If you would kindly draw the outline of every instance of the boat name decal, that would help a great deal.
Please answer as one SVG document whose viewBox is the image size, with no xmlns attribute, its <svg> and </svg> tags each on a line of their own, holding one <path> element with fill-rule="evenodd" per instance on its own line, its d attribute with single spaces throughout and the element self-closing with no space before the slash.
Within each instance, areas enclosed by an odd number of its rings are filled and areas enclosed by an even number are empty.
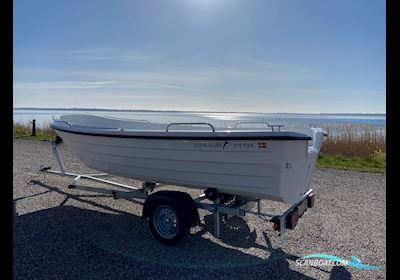
<svg viewBox="0 0 400 280">
<path fill-rule="evenodd" d="M 194 147 L 198 149 L 210 148 L 215 149 L 222 149 L 222 150 L 226 148 L 235 149 L 248 149 L 252 150 L 257 149 L 266 149 L 267 147 L 267 143 L 266 141 L 256 142 L 257 141 L 249 142 L 239 142 L 235 141 L 229 142 L 230 141 L 226 141 L 224 142 L 202 142 L 194 143 Z"/>
<path fill-rule="evenodd" d="M 222 143 L 218 143 L 208 142 L 206 143 L 195 143 L 195 147 L 198 148 L 224 148 L 226 144 L 225 145 Z"/>
</svg>

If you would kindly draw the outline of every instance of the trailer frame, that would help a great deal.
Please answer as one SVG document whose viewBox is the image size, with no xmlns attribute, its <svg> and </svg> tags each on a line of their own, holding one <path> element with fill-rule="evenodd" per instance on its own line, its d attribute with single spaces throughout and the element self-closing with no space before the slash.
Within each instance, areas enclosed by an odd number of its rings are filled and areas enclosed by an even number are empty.
<svg viewBox="0 0 400 280">
<path fill-rule="evenodd" d="M 280 240 L 283 241 L 287 229 L 293 229 L 306 210 L 314 206 L 315 197 L 312 189 L 310 189 L 302 195 L 297 202 L 293 204 L 282 214 L 275 214 L 263 213 L 261 210 L 261 199 L 237 196 L 239 202 L 232 206 L 222 206 L 219 198 L 213 200 L 209 203 L 203 202 L 208 199 L 205 193 L 193 199 L 197 209 L 202 209 L 213 213 L 213 219 L 214 237 L 221 238 L 221 220 L 228 220 L 232 217 L 243 217 L 247 214 L 255 215 L 274 224 L 274 229 L 279 232 Z M 72 177 L 75 177 L 68 186 L 68 188 L 105 194 L 111 194 L 114 199 L 127 199 L 144 205 L 146 200 L 153 191 L 158 188 L 167 185 L 151 182 L 143 182 L 141 188 L 136 187 L 101 178 L 102 177 L 117 177 L 106 173 L 81 174 L 70 172 L 66 170 L 63 160 L 59 152 L 58 147 L 63 141 L 57 136 L 56 140 L 51 142 L 51 147 L 59 166 L 59 170 L 54 170 L 49 166 L 41 166 L 39 171 L 46 179 L 45 174 L 49 174 Z M 117 191 L 112 189 L 102 188 L 79 184 L 80 179 L 86 179 L 114 186 L 129 191 Z M 256 211 L 252 210 L 257 207 Z M 145 200 L 143 202 L 137 200 Z"/>
</svg>

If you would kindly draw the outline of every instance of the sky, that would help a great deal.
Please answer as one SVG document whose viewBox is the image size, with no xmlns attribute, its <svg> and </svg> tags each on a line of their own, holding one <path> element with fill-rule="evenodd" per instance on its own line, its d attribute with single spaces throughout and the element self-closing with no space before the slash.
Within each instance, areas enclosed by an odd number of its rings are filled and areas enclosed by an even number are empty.
<svg viewBox="0 0 400 280">
<path fill-rule="evenodd" d="M 88 108 L 246 112 L 329 113 L 386 113 L 386 3 L 381 0 L 324 1 L 320 0 L 172 0 L 64 0 L 13 0 L 13 107 L 60 108 Z"/>
</svg>

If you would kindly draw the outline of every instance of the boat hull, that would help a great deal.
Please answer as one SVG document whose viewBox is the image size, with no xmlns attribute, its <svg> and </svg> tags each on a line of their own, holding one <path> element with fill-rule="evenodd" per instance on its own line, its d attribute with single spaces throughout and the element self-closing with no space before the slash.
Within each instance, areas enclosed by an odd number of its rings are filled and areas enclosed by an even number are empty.
<svg viewBox="0 0 400 280">
<path fill-rule="evenodd" d="M 276 200 L 291 204 L 297 201 L 310 187 L 310 179 L 315 163 L 315 157 L 310 153 L 309 140 L 221 139 L 157 139 L 127 138 L 115 136 L 109 137 L 74 133 L 55 129 L 58 134 L 62 138 L 71 152 L 76 155 L 89 167 L 110 174 L 150 182 L 168 184 L 201 189 L 216 188 L 221 192 L 255 198 Z"/>
</svg>

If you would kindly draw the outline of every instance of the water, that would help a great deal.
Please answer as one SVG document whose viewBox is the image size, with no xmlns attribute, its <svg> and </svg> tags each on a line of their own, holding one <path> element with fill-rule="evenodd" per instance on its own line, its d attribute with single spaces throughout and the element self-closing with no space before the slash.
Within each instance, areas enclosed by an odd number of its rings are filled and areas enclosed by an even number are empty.
<svg viewBox="0 0 400 280">
<path fill-rule="evenodd" d="M 190 112 L 133 111 L 91 110 L 54 110 L 32 109 L 13 109 L 13 122 L 26 123 L 34 119 L 39 127 L 48 125 L 52 118 L 67 114 L 88 114 L 102 116 L 109 116 L 121 118 L 147 120 L 151 122 L 167 123 L 176 122 L 208 122 L 218 127 L 224 127 L 233 126 L 238 122 L 266 122 L 270 124 L 282 124 L 288 127 L 328 125 L 353 124 L 356 125 L 370 125 L 382 128 L 386 126 L 386 115 L 339 115 L 301 114 L 282 114 L 260 113 L 225 113 L 203 112 L 200 113 Z M 256 126 L 260 127 L 260 124 L 249 125 L 245 126 Z"/>
</svg>

